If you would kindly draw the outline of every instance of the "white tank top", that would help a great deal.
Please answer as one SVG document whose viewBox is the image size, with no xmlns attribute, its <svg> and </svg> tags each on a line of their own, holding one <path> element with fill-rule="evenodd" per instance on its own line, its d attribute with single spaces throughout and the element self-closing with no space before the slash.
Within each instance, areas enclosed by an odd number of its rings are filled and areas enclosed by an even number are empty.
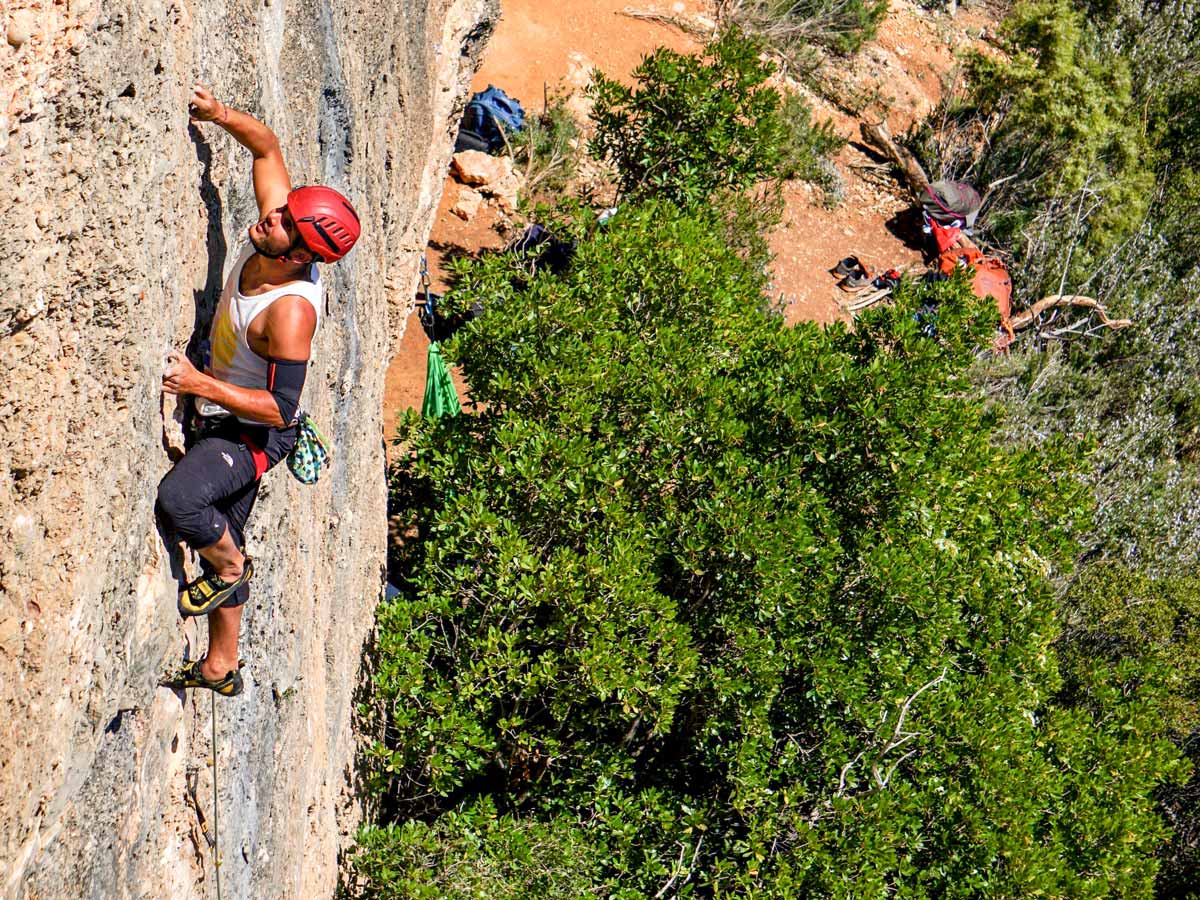
<svg viewBox="0 0 1200 900">
<path fill-rule="evenodd" d="M 210 334 L 211 361 L 208 371 L 218 380 L 245 388 L 263 390 L 267 388 L 268 362 L 251 348 L 248 342 L 248 329 L 255 317 L 282 296 L 297 295 L 308 300 L 314 309 L 319 327 L 323 302 L 323 289 L 316 264 L 311 265 L 304 280 L 294 281 L 259 295 L 247 296 L 240 292 L 241 275 L 245 264 L 254 254 L 254 246 L 247 241 L 225 282 L 220 302 L 213 319 Z M 197 411 L 205 417 L 230 415 L 229 411 L 219 405 L 197 397 Z M 239 417 L 241 421 L 253 424 L 261 423 Z"/>
</svg>

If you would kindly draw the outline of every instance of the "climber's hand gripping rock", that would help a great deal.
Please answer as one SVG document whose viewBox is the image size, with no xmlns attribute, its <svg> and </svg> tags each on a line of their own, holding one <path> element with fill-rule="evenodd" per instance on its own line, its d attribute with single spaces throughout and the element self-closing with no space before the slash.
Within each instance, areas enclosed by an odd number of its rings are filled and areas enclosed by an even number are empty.
<svg viewBox="0 0 1200 900">
<path fill-rule="evenodd" d="M 191 122 L 200 122 L 222 120 L 228 118 L 228 110 L 221 101 L 217 100 L 209 90 L 198 83 L 193 86 L 193 91 L 189 104 L 189 117 Z"/>
<path fill-rule="evenodd" d="M 162 384 L 164 392 L 171 394 L 196 394 L 200 374 L 184 354 L 172 349 L 166 356 L 167 366 L 162 375 Z"/>
</svg>

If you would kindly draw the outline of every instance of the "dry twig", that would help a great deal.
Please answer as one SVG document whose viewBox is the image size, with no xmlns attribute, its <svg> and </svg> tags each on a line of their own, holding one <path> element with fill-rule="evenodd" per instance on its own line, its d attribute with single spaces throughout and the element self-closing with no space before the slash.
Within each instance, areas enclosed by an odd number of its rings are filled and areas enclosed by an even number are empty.
<svg viewBox="0 0 1200 900">
<path fill-rule="evenodd" d="M 707 39 L 713 36 L 713 30 L 678 16 L 630 7 L 626 7 L 618 14 L 634 19 L 654 22 L 674 27 L 686 33 L 702 38 Z"/>
</svg>

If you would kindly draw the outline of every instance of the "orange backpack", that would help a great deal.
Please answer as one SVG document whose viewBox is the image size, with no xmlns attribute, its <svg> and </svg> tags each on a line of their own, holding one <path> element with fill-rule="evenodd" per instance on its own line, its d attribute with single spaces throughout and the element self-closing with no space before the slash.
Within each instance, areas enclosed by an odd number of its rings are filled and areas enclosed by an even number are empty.
<svg viewBox="0 0 1200 900">
<path fill-rule="evenodd" d="M 976 247 L 968 246 L 943 251 L 939 257 L 939 271 L 947 276 L 951 275 L 961 266 L 969 266 L 973 269 L 972 288 L 978 297 L 990 297 L 995 301 L 1003 324 L 1007 323 L 1011 315 L 1012 284 L 1010 275 L 1000 259 L 983 255 Z"/>
</svg>

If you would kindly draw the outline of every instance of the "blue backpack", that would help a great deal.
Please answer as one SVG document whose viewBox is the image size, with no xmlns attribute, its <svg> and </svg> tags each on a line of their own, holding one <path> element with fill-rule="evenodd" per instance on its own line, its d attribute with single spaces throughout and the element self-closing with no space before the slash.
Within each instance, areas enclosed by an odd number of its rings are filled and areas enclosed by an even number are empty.
<svg viewBox="0 0 1200 900">
<path fill-rule="evenodd" d="M 512 134 L 522 130 L 525 117 L 524 111 L 519 101 L 506 95 L 502 90 L 490 84 L 486 90 L 474 94 L 466 107 L 454 151 L 460 152 L 468 149 L 494 153 L 503 148 L 505 143 L 503 134 Z"/>
</svg>

